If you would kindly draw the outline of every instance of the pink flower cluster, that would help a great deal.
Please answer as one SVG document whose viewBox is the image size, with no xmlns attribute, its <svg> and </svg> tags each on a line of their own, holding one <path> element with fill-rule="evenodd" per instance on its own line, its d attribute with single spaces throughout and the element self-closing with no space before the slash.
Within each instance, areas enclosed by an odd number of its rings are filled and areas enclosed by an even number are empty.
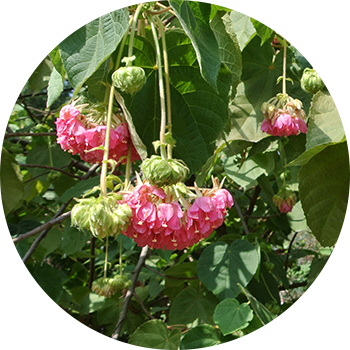
<svg viewBox="0 0 350 350">
<path fill-rule="evenodd" d="M 103 150 L 91 150 L 100 146 L 104 146 L 107 129 L 105 125 L 98 125 L 88 122 L 86 117 L 82 115 L 79 109 L 72 105 L 65 105 L 60 111 L 59 117 L 55 122 L 57 129 L 57 141 L 63 150 L 70 152 L 74 155 L 78 153 L 82 160 L 91 163 L 101 163 L 103 159 Z M 113 159 L 125 163 L 129 145 L 131 142 L 127 125 L 126 123 L 122 122 L 114 129 L 110 130 L 109 159 Z M 131 162 L 140 158 L 133 144 L 131 147 Z"/>
<path fill-rule="evenodd" d="M 291 212 L 297 200 L 297 198 L 294 192 L 290 190 L 284 189 L 278 191 L 278 193 L 273 196 L 273 201 L 276 205 L 281 213 L 286 213 Z"/>
<path fill-rule="evenodd" d="M 213 192 L 210 196 L 198 197 L 188 210 L 183 210 L 178 201 L 170 201 L 162 188 L 158 188 L 149 184 L 145 183 L 137 186 L 133 192 L 124 195 L 123 202 L 129 205 L 132 210 L 132 216 L 131 223 L 128 228 L 124 233 L 127 236 L 134 239 L 139 246 L 148 246 L 153 249 L 166 249 L 171 250 L 178 249 L 180 250 L 189 247 L 207 237 L 217 228 L 222 225 L 226 214 L 226 207 L 232 208 L 233 202 L 232 197 L 227 190 L 221 189 Z"/>
<path fill-rule="evenodd" d="M 277 136 L 281 137 L 283 136 L 298 135 L 299 132 L 306 133 L 307 131 L 307 127 L 305 122 L 302 118 L 294 117 L 287 113 L 283 113 L 278 116 L 274 121 L 265 119 L 264 120 L 261 127 L 261 130 L 273 136 Z"/>
<path fill-rule="evenodd" d="M 277 94 L 276 97 L 271 98 L 269 101 L 262 103 L 261 110 L 265 118 L 261 126 L 262 131 L 272 135 L 281 137 L 284 136 L 296 135 L 307 132 L 307 126 L 305 122 L 306 117 L 301 100 L 294 99 L 286 94 Z"/>
</svg>

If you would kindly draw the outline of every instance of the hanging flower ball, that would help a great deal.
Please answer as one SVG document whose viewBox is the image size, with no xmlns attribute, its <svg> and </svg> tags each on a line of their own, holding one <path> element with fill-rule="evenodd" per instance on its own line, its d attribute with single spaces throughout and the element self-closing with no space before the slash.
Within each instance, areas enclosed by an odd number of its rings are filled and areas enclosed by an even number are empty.
<svg viewBox="0 0 350 350">
<path fill-rule="evenodd" d="M 85 161 L 91 163 L 101 163 L 103 159 L 105 141 L 107 130 L 106 125 L 98 125 L 93 115 L 86 117 L 81 112 L 84 106 L 65 105 L 60 111 L 59 117 L 55 122 L 57 129 L 57 141 L 61 146 L 62 149 L 71 153 L 74 155 L 77 154 Z M 110 131 L 109 158 L 125 164 L 129 146 L 131 143 L 131 162 L 140 159 L 140 158 L 131 140 L 127 124 L 114 118 L 114 124 Z M 99 117 L 99 122 L 101 122 Z"/>
<path fill-rule="evenodd" d="M 312 94 L 316 94 L 317 92 L 322 90 L 325 86 L 325 85 L 322 80 L 318 73 L 313 69 L 309 68 L 305 68 L 301 79 L 300 81 L 301 85 L 301 87 L 304 91 Z"/>
<path fill-rule="evenodd" d="M 273 136 L 280 136 L 278 137 L 296 135 L 307 132 L 306 117 L 304 110 L 302 108 L 302 102 L 287 95 L 279 94 L 277 96 L 262 104 L 261 110 L 265 118 L 262 123 L 261 130 Z"/>
<path fill-rule="evenodd" d="M 213 189 L 203 189 L 203 193 L 196 187 L 196 194 L 190 195 L 195 198 L 191 205 L 192 200 L 183 198 L 184 190 L 180 189 L 181 195 L 175 194 L 173 186 L 166 186 L 162 189 L 147 182 L 137 184 L 139 185 L 131 192 L 124 194 L 123 200 L 132 210 L 131 222 L 127 229 L 121 232 L 131 238 L 140 246 L 148 246 L 153 249 L 158 249 L 179 250 L 187 248 L 209 236 L 218 227 L 223 224 L 227 211 L 227 207 L 231 208 L 233 204 L 233 200 L 231 194 L 226 190 L 214 185 Z"/>
</svg>

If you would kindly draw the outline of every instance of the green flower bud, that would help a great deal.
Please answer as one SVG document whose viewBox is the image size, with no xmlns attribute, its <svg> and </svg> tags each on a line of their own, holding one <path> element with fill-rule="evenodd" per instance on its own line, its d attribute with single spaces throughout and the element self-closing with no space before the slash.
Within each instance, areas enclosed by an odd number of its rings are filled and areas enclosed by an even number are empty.
<svg viewBox="0 0 350 350">
<path fill-rule="evenodd" d="M 164 159 L 160 156 L 152 155 L 151 158 L 145 159 L 141 165 L 141 169 L 145 178 L 151 183 L 158 186 L 171 185 L 185 180 L 189 172 L 189 170 L 185 163 L 180 160 L 168 159 Z"/>
<path fill-rule="evenodd" d="M 318 74 L 314 69 L 306 68 L 304 69 L 303 75 L 301 79 L 301 87 L 304 91 L 309 93 L 314 94 L 323 89 L 325 85 L 324 84 L 322 80 Z"/>
<path fill-rule="evenodd" d="M 141 67 L 136 67 L 129 66 L 125 67 L 121 67 L 113 73 L 112 78 L 113 83 L 115 87 L 122 91 L 132 95 L 140 91 L 146 82 L 147 78 L 145 72 Z"/>
<path fill-rule="evenodd" d="M 92 284 L 91 290 L 95 293 L 101 296 L 103 295 L 104 296 L 108 298 L 115 294 L 117 292 L 130 287 L 131 283 L 131 281 L 128 277 L 124 275 L 120 276 L 121 275 L 117 275 L 112 278 L 100 278 L 94 281 Z"/>
<path fill-rule="evenodd" d="M 337 19 L 333 17 L 329 17 L 323 26 L 323 30 L 327 36 L 328 35 L 330 37 L 338 38 L 343 35 L 345 24 L 341 19 L 337 18 Z"/>
</svg>

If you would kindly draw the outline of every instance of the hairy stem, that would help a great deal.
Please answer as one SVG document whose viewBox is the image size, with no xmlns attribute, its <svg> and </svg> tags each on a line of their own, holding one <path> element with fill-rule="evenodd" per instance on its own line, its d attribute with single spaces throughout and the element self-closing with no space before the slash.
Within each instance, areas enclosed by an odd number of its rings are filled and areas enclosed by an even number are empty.
<svg viewBox="0 0 350 350">
<path fill-rule="evenodd" d="M 285 39 L 284 41 L 283 58 L 283 73 L 282 90 L 282 94 L 285 95 L 286 93 L 286 67 L 287 59 L 286 61 L 287 55 L 287 44 Z"/>
</svg>

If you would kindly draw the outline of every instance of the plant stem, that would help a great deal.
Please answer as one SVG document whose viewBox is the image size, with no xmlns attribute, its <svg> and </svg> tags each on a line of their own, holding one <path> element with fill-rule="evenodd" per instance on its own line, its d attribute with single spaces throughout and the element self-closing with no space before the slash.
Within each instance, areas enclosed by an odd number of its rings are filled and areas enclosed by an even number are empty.
<svg viewBox="0 0 350 350">
<path fill-rule="evenodd" d="M 163 51 L 164 71 L 165 84 L 166 96 L 167 118 L 167 129 L 170 134 L 172 130 L 171 126 L 171 101 L 170 88 L 169 71 L 169 67 L 167 51 L 166 41 L 163 23 L 162 22 L 158 16 L 156 16 L 157 21 L 160 29 L 162 44 Z M 172 148 L 173 146 L 169 144 L 168 147 L 168 159 L 172 159 Z"/>
<path fill-rule="evenodd" d="M 128 148 L 127 163 L 126 161 L 125 177 L 124 188 L 126 189 L 128 186 L 130 182 L 131 164 L 131 143 L 130 142 Z"/>
<path fill-rule="evenodd" d="M 120 245 L 119 248 L 119 260 L 120 274 L 122 277 L 122 241 L 120 241 L 119 244 Z"/>
<path fill-rule="evenodd" d="M 283 58 L 283 73 L 282 90 L 282 94 L 285 95 L 286 93 L 286 67 L 287 59 L 286 61 L 287 55 L 287 44 L 285 39 L 284 41 Z"/>
<path fill-rule="evenodd" d="M 107 276 L 107 272 L 108 256 L 108 235 L 106 238 L 105 254 L 104 270 L 104 278 L 108 277 Z"/>
<path fill-rule="evenodd" d="M 162 61 L 160 48 L 156 29 L 154 19 L 147 13 L 147 17 L 151 25 L 152 32 L 156 50 L 157 60 L 158 72 L 159 90 L 160 100 L 161 114 L 160 137 L 160 144 L 161 154 L 162 158 L 166 159 L 166 155 L 164 146 L 165 144 L 165 140 L 166 118 L 166 109 L 164 89 L 163 75 L 162 66 Z"/>
<path fill-rule="evenodd" d="M 128 57 L 131 57 L 133 54 L 133 44 L 135 32 L 136 26 L 137 21 L 138 23 L 138 18 L 141 10 L 143 6 L 143 3 L 140 3 L 136 9 L 135 14 L 134 12 L 133 20 L 131 28 L 130 38 L 128 52 Z"/>
<path fill-rule="evenodd" d="M 316 68 L 316 57 L 315 53 L 314 44 L 312 37 L 311 21 L 309 20 L 308 19 L 309 25 L 309 31 L 310 39 L 311 53 L 310 60 L 312 63 L 312 68 L 315 72 Z"/>
<path fill-rule="evenodd" d="M 101 192 L 102 195 L 105 199 L 107 196 L 107 185 L 106 181 L 108 162 L 109 149 L 110 139 L 110 133 L 111 125 L 112 113 L 114 98 L 114 85 L 112 85 L 110 89 L 110 92 L 108 106 L 106 132 L 104 150 L 101 172 L 100 180 Z"/>
</svg>

